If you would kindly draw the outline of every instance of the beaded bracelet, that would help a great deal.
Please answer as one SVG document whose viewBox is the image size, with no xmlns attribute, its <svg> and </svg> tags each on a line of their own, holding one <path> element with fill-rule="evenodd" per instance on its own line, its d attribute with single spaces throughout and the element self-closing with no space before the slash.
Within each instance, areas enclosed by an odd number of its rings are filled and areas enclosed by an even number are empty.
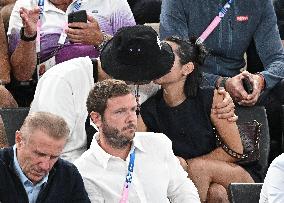
<svg viewBox="0 0 284 203">
<path fill-rule="evenodd" d="M 213 128 L 213 129 L 215 133 L 215 138 L 216 136 L 218 146 L 219 146 L 229 155 L 234 158 L 239 159 L 243 159 L 248 158 L 248 154 L 241 154 L 235 151 L 229 147 L 223 142 L 221 138 L 218 134 L 215 128 Z"/>
</svg>

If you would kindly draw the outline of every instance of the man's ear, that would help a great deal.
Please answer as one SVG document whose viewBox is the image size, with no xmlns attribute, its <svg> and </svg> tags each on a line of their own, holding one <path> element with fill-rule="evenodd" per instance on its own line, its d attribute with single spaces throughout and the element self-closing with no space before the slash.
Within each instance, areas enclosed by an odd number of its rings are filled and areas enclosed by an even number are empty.
<svg viewBox="0 0 284 203">
<path fill-rule="evenodd" d="M 194 64 L 192 62 L 188 62 L 188 63 L 183 65 L 182 69 L 183 73 L 183 75 L 189 75 L 191 72 L 192 74 L 192 72 L 194 69 Z"/>
<path fill-rule="evenodd" d="M 92 120 L 93 123 L 99 128 L 100 128 L 102 123 L 102 119 L 101 115 L 97 112 L 92 111 L 90 114 L 90 116 Z"/>
<path fill-rule="evenodd" d="M 23 144 L 23 138 L 21 132 L 17 130 L 15 134 L 15 142 L 18 148 L 19 147 Z"/>
</svg>

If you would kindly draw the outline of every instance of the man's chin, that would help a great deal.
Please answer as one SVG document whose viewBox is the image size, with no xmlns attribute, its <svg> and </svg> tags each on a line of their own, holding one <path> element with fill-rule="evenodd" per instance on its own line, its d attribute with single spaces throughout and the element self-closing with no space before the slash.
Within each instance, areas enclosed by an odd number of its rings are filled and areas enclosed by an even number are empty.
<svg viewBox="0 0 284 203">
<path fill-rule="evenodd" d="M 126 131 L 127 137 L 134 137 L 135 136 L 136 128 L 132 128 L 124 130 Z"/>
<path fill-rule="evenodd" d="M 41 181 L 45 175 L 37 174 L 31 174 L 29 178 L 33 183 L 36 183 Z"/>
</svg>

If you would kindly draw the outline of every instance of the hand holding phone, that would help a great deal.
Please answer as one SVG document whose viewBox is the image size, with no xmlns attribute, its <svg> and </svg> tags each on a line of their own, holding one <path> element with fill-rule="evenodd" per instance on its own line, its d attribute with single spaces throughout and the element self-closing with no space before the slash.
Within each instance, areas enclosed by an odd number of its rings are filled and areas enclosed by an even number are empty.
<svg viewBox="0 0 284 203">
<path fill-rule="evenodd" d="M 80 11 L 71 12 L 73 13 L 68 14 L 68 23 L 81 22 L 87 23 L 87 15 L 86 10 L 78 10 Z M 79 28 L 73 27 L 71 28 L 77 29 Z"/>
<path fill-rule="evenodd" d="M 249 78 L 246 77 L 242 79 L 243 86 L 245 90 L 248 94 L 251 94 L 253 91 L 253 87 L 249 79 Z"/>
</svg>

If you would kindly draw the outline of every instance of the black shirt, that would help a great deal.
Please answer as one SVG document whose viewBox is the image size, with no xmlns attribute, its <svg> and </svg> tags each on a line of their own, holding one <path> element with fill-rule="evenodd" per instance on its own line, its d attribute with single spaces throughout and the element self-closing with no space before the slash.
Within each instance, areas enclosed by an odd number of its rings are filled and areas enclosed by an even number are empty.
<svg viewBox="0 0 284 203">
<path fill-rule="evenodd" d="M 216 141 L 212 127 L 210 117 L 210 113 L 213 95 L 213 89 L 200 89 L 196 97 L 192 98 L 188 98 L 181 104 L 175 107 L 169 107 L 165 102 L 162 95 L 162 90 L 158 91 L 156 95 L 150 98 L 141 105 L 141 115 L 145 124 L 147 127 L 148 131 L 159 132 L 163 133 L 169 137 L 173 144 L 173 150 L 176 155 L 188 159 L 207 154 L 216 148 Z"/>
</svg>

